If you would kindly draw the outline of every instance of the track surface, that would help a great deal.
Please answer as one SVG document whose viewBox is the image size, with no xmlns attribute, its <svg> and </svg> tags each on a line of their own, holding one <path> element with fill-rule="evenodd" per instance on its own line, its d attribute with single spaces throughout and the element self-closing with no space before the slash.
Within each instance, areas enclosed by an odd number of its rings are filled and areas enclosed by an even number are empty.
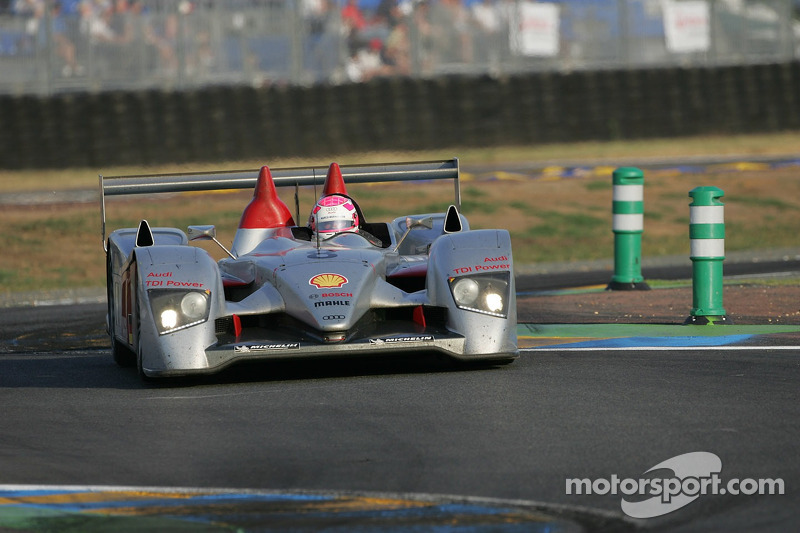
<svg viewBox="0 0 800 533">
<path fill-rule="evenodd" d="M 728 530 L 786 526 L 797 518 L 798 389 L 800 370 L 796 353 L 639 353 L 631 352 L 567 353 L 549 352 L 525 353 L 518 362 L 505 368 L 455 371 L 440 363 L 397 361 L 363 364 L 274 364 L 240 368 L 216 379 L 162 387 L 143 387 L 133 372 L 116 369 L 107 353 L 79 351 L 71 353 L 3 356 L 0 360 L 0 399 L 4 411 L 0 441 L 0 468 L 3 483 L 232 487 L 462 494 L 586 506 L 619 512 L 619 497 L 565 495 L 565 477 L 637 477 L 662 460 L 691 451 L 712 451 L 722 459 L 724 477 L 785 479 L 787 496 L 707 496 L 662 519 L 648 520 L 648 528 L 662 524 Z"/>
</svg>

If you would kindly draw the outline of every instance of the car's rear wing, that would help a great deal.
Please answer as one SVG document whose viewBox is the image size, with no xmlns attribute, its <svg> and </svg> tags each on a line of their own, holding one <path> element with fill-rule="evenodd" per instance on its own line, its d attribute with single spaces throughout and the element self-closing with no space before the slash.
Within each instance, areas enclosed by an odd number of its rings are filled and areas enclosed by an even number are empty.
<svg viewBox="0 0 800 533">
<path fill-rule="evenodd" d="M 104 249 L 106 245 L 106 219 L 105 196 L 141 194 L 172 193 L 192 191 L 209 191 L 231 189 L 243 189 L 255 187 L 259 172 L 257 168 L 253 170 L 222 171 L 203 173 L 158 174 L 100 177 L 102 233 Z M 461 199 L 459 177 L 460 172 L 458 158 L 448 160 L 379 164 L 381 165 L 345 165 L 340 167 L 345 183 L 364 183 L 452 179 L 455 186 L 455 205 L 460 208 Z M 276 186 L 298 186 L 318 185 L 324 182 L 328 167 L 319 167 L 279 168 L 270 170 Z"/>
</svg>

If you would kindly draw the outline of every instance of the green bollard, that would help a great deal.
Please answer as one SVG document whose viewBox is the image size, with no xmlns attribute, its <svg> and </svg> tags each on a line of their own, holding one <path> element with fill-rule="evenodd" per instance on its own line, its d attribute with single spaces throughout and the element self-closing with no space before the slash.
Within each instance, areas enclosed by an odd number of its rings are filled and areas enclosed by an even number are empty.
<svg viewBox="0 0 800 533">
<path fill-rule="evenodd" d="M 724 191 L 716 187 L 707 186 L 694 188 L 689 194 L 693 201 L 690 205 L 690 238 L 691 248 L 690 257 L 693 268 L 693 306 L 685 324 L 709 325 L 731 324 L 723 307 L 723 271 L 725 227 L 724 222 L 724 205 L 720 200 L 724 195 Z"/>
<path fill-rule="evenodd" d="M 641 236 L 643 232 L 643 192 L 644 178 L 643 173 L 640 169 L 632 167 L 619 167 L 613 173 L 613 197 L 612 212 L 613 216 L 612 227 L 614 234 L 614 274 L 606 290 L 650 290 L 641 273 Z"/>
</svg>

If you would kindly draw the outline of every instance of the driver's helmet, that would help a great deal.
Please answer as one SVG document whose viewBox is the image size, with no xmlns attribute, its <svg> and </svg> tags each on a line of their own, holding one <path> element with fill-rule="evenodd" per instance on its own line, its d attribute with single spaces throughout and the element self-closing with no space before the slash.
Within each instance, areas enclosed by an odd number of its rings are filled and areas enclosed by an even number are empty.
<svg viewBox="0 0 800 533">
<path fill-rule="evenodd" d="M 317 232 L 321 239 L 327 239 L 338 233 L 345 232 L 358 232 L 359 220 L 356 208 L 352 200 L 345 196 L 334 194 L 320 198 L 315 205 L 309 218 L 309 226 L 313 232 Z"/>
</svg>

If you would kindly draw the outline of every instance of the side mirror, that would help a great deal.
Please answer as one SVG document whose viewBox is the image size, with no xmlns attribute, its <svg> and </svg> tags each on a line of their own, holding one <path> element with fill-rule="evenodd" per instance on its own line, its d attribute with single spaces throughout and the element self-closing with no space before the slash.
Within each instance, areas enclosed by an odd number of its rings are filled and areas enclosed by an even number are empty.
<svg viewBox="0 0 800 533">
<path fill-rule="evenodd" d="M 212 240 L 224 251 L 225 251 L 230 258 L 235 259 L 237 258 L 221 243 L 216 239 L 216 229 L 214 225 L 201 225 L 197 226 L 188 226 L 187 236 L 190 241 L 199 240 Z"/>
<path fill-rule="evenodd" d="M 189 226 L 188 229 L 187 236 L 190 241 L 199 240 L 216 240 L 216 229 L 214 225 L 199 225 L 197 226 Z"/>
<path fill-rule="evenodd" d="M 417 219 L 410 217 L 406 217 L 406 223 L 407 231 L 419 227 L 424 227 L 428 229 L 433 229 L 433 217 L 428 217 Z"/>
<path fill-rule="evenodd" d="M 407 217 L 405 223 L 406 221 L 406 229 L 404 233 L 398 242 L 393 251 L 397 252 L 400 246 L 409 234 L 413 229 L 423 227 L 429 229 L 433 228 L 433 217 L 428 217 L 417 219 L 411 217 Z"/>
</svg>

